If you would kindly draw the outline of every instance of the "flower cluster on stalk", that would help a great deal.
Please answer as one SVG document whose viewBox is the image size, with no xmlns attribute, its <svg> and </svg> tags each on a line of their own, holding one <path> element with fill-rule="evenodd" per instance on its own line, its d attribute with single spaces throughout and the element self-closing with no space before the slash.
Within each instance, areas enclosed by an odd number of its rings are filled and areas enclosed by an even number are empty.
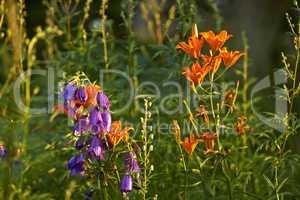
<svg viewBox="0 0 300 200">
<path fill-rule="evenodd" d="M 223 62 L 224 68 L 229 68 L 235 64 L 243 54 L 238 51 L 230 51 L 224 46 L 225 42 L 233 36 L 224 31 L 219 32 L 221 33 L 216 34 L 212 31 L 204 32 L 198 32 L 197 26 L 198 25 L 194 24 L 192 30 L 192 35 L 188 38 L 188 42 L 181 42 L 175 46 L 180 49 L 186 53 L 186 54 L 195 59 L 191 67 L 184 67 L 182 70 L 182 74 L 191 82 L 192 86 L 196 86 L 202 84 L 206 76 L 210 73 L 216 73 L 219 69 Z M 207 42 L 209 49 L 207 53 L 203 53 L 202 49 Z"/>
<path fill-rule="evenodd" d="M 137 178 L 136 182 L 140 182 L 139 177 L 140 170 L 136 156 L 134 152 L 130 150 L 128 142 L 130 128 L 123 128 L 121 121 L 112 121 L 112 118 L 110 110 L 110 102 L 108 96 L 104 93 L 99 85 L 84 82 L 75 78 L 65 84 L 61 94 L 64 104 L 57 106 L 57 109 L 63 112 L 74 121 L 73 131 L 74 147 L 79 152 L 68 160 L 67 167 L 70 171 L 70 176 L 80 175 L 85 176 L 88 169 L 95 162 L 110 161 L 111 157 L 107 155 L 114 150 L 119 143 L 124 142 L 122 153 L 126 148 L 128 152 L 124 158 L 125 174 L 121 182 L 120 191 L 126 193 L 132 191 L 134 179 L 132 175 Z"/>
<path fill-rule="evenodd" d="M 237 63 L 240 58 L 244 54 L 238 51 L 230 51 L 224 44 L 233 36 L 226 31 L 222 31 L 219 33 L 214 33 L 213 31 L 203 32 L 198 32 L 197 26 L 195 23 L 192 28 L 192 33 L 187 42 L 180 42 L 175 46 L 193 59 L 190 67 L 182 67 L 182 73 L 191 84 L 191 88 L 197 95 L 198 93 L 196 87 L 202 84 L 207 76 L 209 76 L 211 87 L 209 92 L 200 87 L 210 95 L 211 100 L 210 105 L 212 114 L 215 120 L 213 104 L 213 89 L 214 75 L 219 71 L 222 66 L 224 66 L 224 71 Z M 204 149 L 203 151 L 204 155 L 216 152 L 215 149 L 215 141 L 218 140 L 218 134 L 212 131 L 206 131 L 202 133 L 196 133 L 191 132 L 182 141 L 181 136 L 181 131 L 177 121 L 173 121 L 173 130 L 177 143 L 186 151 L 189 156 L 191 156 L 199 143 L 204 143 Z M 201 103 L 194 114 L 190 112 L 189 120 L 195 125 L 195 119 L 200 118 L 203 123 L 209 128 L 210 126 L 209 113 L 206 109 L 207 105 L 205 103 Z M 228 91 L 224 96 L 224 100 L 221 104 L 221 110 L 225 105 L 231 112 L 235 107 L 234 103 L 235 103 L 238 87 L 238 82 L 236 91 Z M 236 129 L 241 136 L 244 132 L 244 123 L 242 121 L 236 125 Z"/>
</svg>

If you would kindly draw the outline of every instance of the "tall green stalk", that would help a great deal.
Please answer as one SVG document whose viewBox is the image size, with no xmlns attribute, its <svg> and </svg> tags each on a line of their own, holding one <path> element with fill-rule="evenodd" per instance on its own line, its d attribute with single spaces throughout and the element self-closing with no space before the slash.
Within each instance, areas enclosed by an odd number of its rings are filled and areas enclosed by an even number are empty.
<svg viewBox="0 0 300 200">
<path fill-rule="evenodd" d="M 101 11 L 100 9 L 101 19 L 101 27 L 102 39 L 104 55 L 104 61 L 105 69 L 107 69 L 109 68 L 108 57 L 108 48 L 107 41 L 106 28 L 106 24 L 107 18 L 106 11 L 108 7 L 109 0 L 102 0 Z"/>
</svg>

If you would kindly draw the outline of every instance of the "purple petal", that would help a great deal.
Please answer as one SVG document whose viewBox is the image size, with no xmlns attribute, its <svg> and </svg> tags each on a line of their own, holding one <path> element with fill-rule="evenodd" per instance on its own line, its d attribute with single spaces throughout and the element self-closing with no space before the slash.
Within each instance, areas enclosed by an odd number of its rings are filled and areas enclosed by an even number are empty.
<svg viewBox="0 0 300 200">
<path fill-rule="evenodd" d="M 132 160 L 131 167 L 131 171 L 135 173 L 140 173 L 141 169 L 140 171 L 140 167 L 137 160 Z"/>
<path fill-rule="evenodd" d="M 93 147 L 99 146 L 100 144 L 100 139 L 96 136 L 94 136 L 91 141 L 91 142 L 90 146 Z"/>
<path fill-rule="evenodd" d="M 88 131 L 89 126 L 89 122 L 87 118 L 88 117 L 83 117 L 79 119 L 75 125 L 73 131 L 75 135 L 79 135 L 86 131 Z"/>
<path fill-rule="evenodd" d="M 112 121 L 110 112 L 103 112 L 101 113 L 102 121 L 102 125 L 101 123 L 102 129 L 104 132 L 109 132 L 111 129 L 111 125 Z"/>
<path fill-rule="evenodd" d="M 105 158 L 105 153 L 104 149 L 100 146 L 96 146 L 98 147 L 95 147 L 93 151 L 96 157 L 100 160 L 104 160 Z"/>
<path fill-rule="evenodd" d="M 70 175 L 73 176 L 74 176 L 79 173 L 82 175 L 84 174 L 84 156 L 85 155 L 81 154 L 78 156 L 73 156 L 68 162 L 67 166 L 70 171 Z"/>
<path fill-rule="evenodd" d="M 63 94 L 63 96 L 65 100 L 73 100 L 75 97 L 75 93 L 77 88 L 73 84 L 69 83 L 64 87 Z"/>
<path fill-rule="evenodd" d="M 105 158 L 105 150 L 101 143 L 100 139 L 96 136 L 94 136 L 91 141 L 91 143 L 89 148 L 89 152 L 93 154 L 93 155 L 97 157 L 96 158 L 100 160 L 104 160 Z"/>
<path fill-rule="evenodd" d="M 99 133 L 101 130 L 101 128 L 99 124 L 91 126 L 91 131 L 95 133 Z"/>
<path fill-rule="evenodd" d="M 129 175 L 125 175 L 122 180 L 120 189 L 122 193 L 123 192 L 127 193 L 131 191 L 132 191 L 132 177 Z"/>
<path fill-rule="evenodd" d="M 105 110 L 108 110 L 110 105 L 109 99 L 108 98 L 104 92 L 100 92 L 98 93 L 96 99 L 97 97 L 97 102 L 100 107 Z"/>
<path fill-rule="evenodd" d="M 136 158 L 136 154 L 134 152 L 130 152 L 126 154 L 124 160 L 124 164 L 125 168 L 128 172 L 139 173 L 141 172 L 140 167 Z"/>
<path fill-rule="evenodd" d="M 89 118 L 91 126 L 92 125 L 96 125 L 103 120 L 102 119 L 101 113 L 97 107 L 96 107 L 91 110 Z"/>
<path fill-rule="evenodd" d="M 77 98 L 83 103 L 85 103 L 87 101 L 88 97 L 86 90 L 84 87 L 82 87 L 78 89 L 76 93 Z"/>
<path fill-rule="evenodd" d="M 72 169 L 76 164 L 76 159 L 77 161 L 76 156 L 74 156 L 69 160 L 67 165 L 68 169 Z"/>
</svg>

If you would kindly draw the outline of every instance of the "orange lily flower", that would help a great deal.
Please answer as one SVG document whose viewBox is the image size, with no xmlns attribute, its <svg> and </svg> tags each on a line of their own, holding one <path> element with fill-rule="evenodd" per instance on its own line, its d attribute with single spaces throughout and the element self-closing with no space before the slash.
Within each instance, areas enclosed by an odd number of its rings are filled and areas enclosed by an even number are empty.
<svg viewBox="0 0 300 200">
<path fill-rule="evenodd" d="M 209 44 L 212 51 L 215 51 L 221 48 L 228 39 L 232 37 L 232 35 L 228 34 L 227 31 L 221 31 L 219 34 L 215 35 L 216 34 L 212 31 L 208 31 L 210 32 L 202 32 L 201 34 L 202 36 L 207 42 Z"/>
<path fill-rule="evenodd" d="M 199 142 L 199 140 L 195 138 L 193 134 L 191 132 L 189 136 L 190 137 L 185 137 L 183 142 L 181 139 L 180 134 L 181 134 L 180 130 L 180 126 L 179 126 L 177 121 L 175 120 L 174 119 L 172 129 L 174 133 L 176 141 L 179 145 L 182 145 L 183 149 L 191 156 L 192 154 Z"/>
<path fill-rule="evenodd" d="M 212 57 L 207 55 L 203 55 L 202 57 L 204 61 L 204 66 L 207 66 L 213 71 L 211 72 L 216 73 L 218 70 L 221 64 L 222 60 L 223 59 L 219 56 Z"/>
<path fill-rule="evenodd" d="M 87 107 L 92 105 L 96 105 L 97 104 L 97 100 L 96 99 L 97 93 L 101 91 L 101 87 L 98 85 L 91 84 L 91 85 L 86 86 L 86 90 L 88 98 L 87 101 L 86 101 L 84 106 Z"/>
<path fill-rule="evenodd" d="M 107 137 L 110 143 L 113 147 L 120 143 L 122 140 L 127 141 L 128 141 L 128 136 L 130 128 L 128 128 L 122 129 L 122 122 L 120 121 L 114 121 L 111 126 L 111 130 L 107 135 Z"/>
<path fill-rule="evenodd" d="M 225 47 L 220 50 L 220 56 L 222 57 L 223 61 L 225 67 L 230 67 L 234 65 L 239 59 L 242 55 L 243 55 L 245 54 L 238 52 L 240 51 L 227 51 L 227 48 Z"/>
<path fill-rule="evenodd" d="M 194 24 L 192 30 L 192 36 L 189 37 L 188 42 L 189 43 L 184 42 L 180 42 L 180 43 L 176 45 L 176 48 L 178 48 L 182 50 L 186 53 L 192 57 L 197 58 L 195 59 L 200 58 L 201 54 L 201 50 L 203 46 L 205 41 L 204 40 L 202 37 L 199 38 L 197 26 L 198 25 Z"/>
<path fill-rule="evenodd" d="M 205 143 L 205 147 L 204 154 L 213 153 L 214 151 L 214 146 L 215 142 L 214 144 L 216 137 L 217 139 L 217 135 L 214 133 L 204 132 L 206 133 L 203 133 L 200 137 L 204 142 Z"/>
<path fill-rule="evenodd" d="M 191 132 L 189 136 L 190 137 L 185 137 L 183 142 L 182 143 L 183 149 L 190 155 L 188 156 L 192 156 L 192 154 L 199 142 L 199 140 L 195 138 L 193 134 Z"/>
<path fill-rule="evenodd" d="M 187 79 L 195 85 L 203 84 L 201 83 L 203 82 L 205 77 L 208 73 L 210 71 L 209 67 L 201 67 L 199 63 L 198 62 L 194 62 L 196 63 L 193 63 L 191 69 L 186 67 L 184 69 L 183 67 L 182 73 Z"/>
</svg>

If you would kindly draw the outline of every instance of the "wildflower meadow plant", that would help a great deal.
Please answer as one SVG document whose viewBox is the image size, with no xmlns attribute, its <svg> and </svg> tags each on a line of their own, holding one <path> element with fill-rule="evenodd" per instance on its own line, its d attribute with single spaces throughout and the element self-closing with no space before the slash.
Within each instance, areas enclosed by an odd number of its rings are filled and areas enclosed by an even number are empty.
<svg viewBox="0 0 300 200">
<path fill-rule="evenodd" d="M 197 24 L 194 24 L 192 28 L 192 33 L 187 42 L 181 42 L 175 47 L 180 49 L 185 53 L 192 58 L 192 67 L 183 67 L 182 73 L 190 83 L 192 91 L 198 95 L 209 96 L 209 102 L 200 102 L 197 110 L 193 113 L 186 102 L 185 104 L 189 113 L 189 120 L 192 125 L 192 130 L 197 133 L 190 132 L 188 137 L 185 137 L 183 141 L 181 139 L 181 132 L 180 127 L 176 121 L 173 122 L 177 143 L 182 145 L 182 147 L 191 157 L 199 142 L 204 142 L 206 147 L 205 146 L 204 154 L 213 153 L 217 152 L 221 153 L 222 147 L 220 140 L 220 118 L 224 118 L 221 115 L 220 109 L 226 109 L 222 106 L 224 101 L 233 100 L 225 103 L 230 106 L 229 107 L 233 109 L 238 89 L 231 93 L 226 94 L 223 102 L 214 102 L 215 91 L 213 90 L 215 82 L 222 77 L 226 70 L 236 64 L 243 54 L 238 51 L 228 51 L 226 46 L 224 46 L 226 41 L 230 39 L 233 36 L 226 31 L 222 31 L 216 35 L 213 31 L 203 32 L 198 32 Z M 204 123 L 206 131 L 201 134 L 197 128 L 198 121 L 197 117 L 202 119 L 200 120 Z M 202 83 L 204 82 L 206 77 L 209 77 L 209 83 L 210 87 L 206 88 L 202 87 Z M 234 110 L 229 108 L 224 117 L 225 119 L 229 113 Z M 218 150 L 215 150 L 215 142 L 217 140 Z M 197 89 L 198 85 L 201 90 L 199 94 Z M 224 66 L 221 73 L 219 72 L 222 65 Z M 203 51 L 206 44 L 207 51 Z M 209 108 L 210 112 L 205 109 Z M 226 126 L 226 123 L 221 125 Z M 210 117 L 209 117 L 208 113 L 210 113 Z"/>
<path fill-rule="evenodd" d="M 79 73 L 66 82 L 61 93 L 63 100 L 63 105 L 58 105 L 56 111 L 63 111 L 68 117 L 72 119 L 74 125 L 72 133 L 70 136 L 71 143 L 74 144 L 75 155 L 68 160 L 67 167 L 70 172 L 70 176 L 74 176 L 79 175 L 83 177 L 92 178 L 102 174 L 103 176 L 101 181 L 110 181 L 118 183 L 121 192 L 125 195 L 135 189 L 137 190 L 141 189 L 141 181 L 139 175 L 141 171 L 137 157 L 132 146 L 129 141 L 129 135 L 132 128 L 123 126 L 121 121 L 112 121 L 110 109 L 110 102 L 108 96 L 103 92 L 102 88 L 98 85 L 91 83 L 84 74 Z M 116 163 L 119 155 L 123 155 L 123 162 L 124 174 L 121 179 L 120 173 Z M 114 177 L 110 177 L 110 172 L 114 172 Z M 101 187 L 108 187 L 105 184 Z"/>
</svg>

